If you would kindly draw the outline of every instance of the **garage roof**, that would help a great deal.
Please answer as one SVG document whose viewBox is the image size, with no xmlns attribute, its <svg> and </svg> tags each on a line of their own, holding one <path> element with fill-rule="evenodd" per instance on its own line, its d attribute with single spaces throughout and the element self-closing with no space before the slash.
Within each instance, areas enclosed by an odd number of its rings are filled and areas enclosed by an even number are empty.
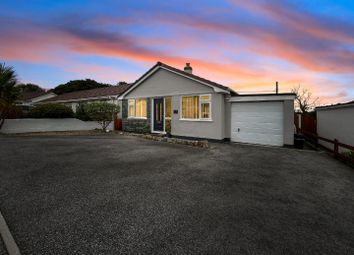
<svg viewBox="0 0 354 255">
<path fill-rule="evenodd" d="M 354 100 L 352 101 L 351 101 L 344 103 L 340 103 L 332 105 L 322 106 L 317 107 L 314 109 L 319 110 L 334 109 L 339 108 L 350 107 L 354 107 Z"/>
</svg>

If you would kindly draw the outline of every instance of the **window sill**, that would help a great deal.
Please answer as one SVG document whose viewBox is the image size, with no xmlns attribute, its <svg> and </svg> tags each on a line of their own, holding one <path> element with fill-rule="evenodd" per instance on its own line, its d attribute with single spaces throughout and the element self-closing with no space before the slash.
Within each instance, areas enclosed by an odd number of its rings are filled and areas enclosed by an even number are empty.
<svg viewBox="0 0 354 255">
<path fill-rule="evenodd" d="M 213 122 L 213 120 L 211 119 L 178 119 L 181 121 L 188 121 L 203 122 Z"/>
<path fill-rule="evenodd" d="M 147 117 L 128 117 L 128 119 L 134 119 L 147 120 Z"/>
</svg>

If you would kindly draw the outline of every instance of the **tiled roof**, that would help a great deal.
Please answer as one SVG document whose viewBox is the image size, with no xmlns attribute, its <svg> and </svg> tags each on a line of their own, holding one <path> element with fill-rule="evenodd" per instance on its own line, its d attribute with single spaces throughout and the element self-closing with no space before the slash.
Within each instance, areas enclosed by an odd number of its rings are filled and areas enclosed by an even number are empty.
<svg viewBox="0 0 354 255">
<path fill-rule="evenodd" d="M 230 95 L 237 95 L 237 93 L 230 88 L 212 81 L 206 79 L 201 77 L 184 71 L 168 65 L 161 62 L 157 62 L 157 64 L 156 64 L 151 68 L 143 75 L 137 80 L 134 82 L 136 83 L 138 82 L 151 72 L 154 69 L 158 66 L 160 66 L 170 70 L 189 77 L 193 79 L 197 80 L 203 83 L 206 83 L 212 86 L 217 87 L 224 90 L 228 91 L 232 94 Z"/>
<path fill-rule="evenodd" d="M 19 100 L 27 101 L 28 100 L 47 94 L 47 92 L 43 91 L 41 92 L 26 92 L 22 93 L 19 97 Z"/>
<path fill-rule="evenodd" d="M 84 99 L 101 97 L 110 96 L 118 96 L 124 92 L 129 88 L 130 88 L 131 84 L 124 84 L 120 85 L 101 88 L 92 89 L 88 90 L 84 90 L 67 93 L 62 94 L 44 101 L 42 102 L 49 102 L 66 101 Z"/>
</svg>

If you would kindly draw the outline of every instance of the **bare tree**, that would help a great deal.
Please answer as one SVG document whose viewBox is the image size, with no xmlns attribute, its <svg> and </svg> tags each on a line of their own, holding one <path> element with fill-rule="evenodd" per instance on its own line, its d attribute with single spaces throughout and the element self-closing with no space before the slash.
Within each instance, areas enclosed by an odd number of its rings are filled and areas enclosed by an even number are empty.
<svg viewBox="0 0 354 255">
<path fill-rule="evenodd" d="M 319 98 L 317 97 L 313 97 L 312 92 L 305 88 L 301 88 L 300 84 L 299 86 L 293 88 L 292 91 L 292 92 L 296 94 L 295 100 L 296 104 L 296 106 L 301 112 L 302 113 L 306 113 L 314 109 L 318 104 Z"/>
</svg>

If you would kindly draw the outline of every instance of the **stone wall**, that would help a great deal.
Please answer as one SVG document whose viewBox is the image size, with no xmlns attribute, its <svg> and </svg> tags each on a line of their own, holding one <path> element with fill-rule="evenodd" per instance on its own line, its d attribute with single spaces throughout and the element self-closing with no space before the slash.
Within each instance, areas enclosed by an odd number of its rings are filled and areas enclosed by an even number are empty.
<svg viewBox="0 0 354 255">
<path fill-rule="evenodd" d="M 5 120 L 4 124 L 0 131 L 0 133 L 5 133 L 9 134 L 14 133 L 24 133 L 41 132 L 64 131 L 75 131 L 88 130 L 101 129 L 101 126 L 97 122 L 91 121 L 82 121 L 74 118 L 52 119 L 33 119 L 27 118 L 29 119 L 9 119 Z M 114 126 L 112 121 L 108 128 L 109 130 L 113 130 Z"/>
<path fill-rule="evenodd" d="M 127 132 L 131 132 L 142 133 L 147 132 L 148 129 L 150 133 L 151 127 L 150 128 L 151 120 L 151 99 L 147 98 L 147 119 L 140 119 L 128 118 L 128 100 L 124 99 L 122 103 L 122 119 L 123 131 Z"/>
</svg>

